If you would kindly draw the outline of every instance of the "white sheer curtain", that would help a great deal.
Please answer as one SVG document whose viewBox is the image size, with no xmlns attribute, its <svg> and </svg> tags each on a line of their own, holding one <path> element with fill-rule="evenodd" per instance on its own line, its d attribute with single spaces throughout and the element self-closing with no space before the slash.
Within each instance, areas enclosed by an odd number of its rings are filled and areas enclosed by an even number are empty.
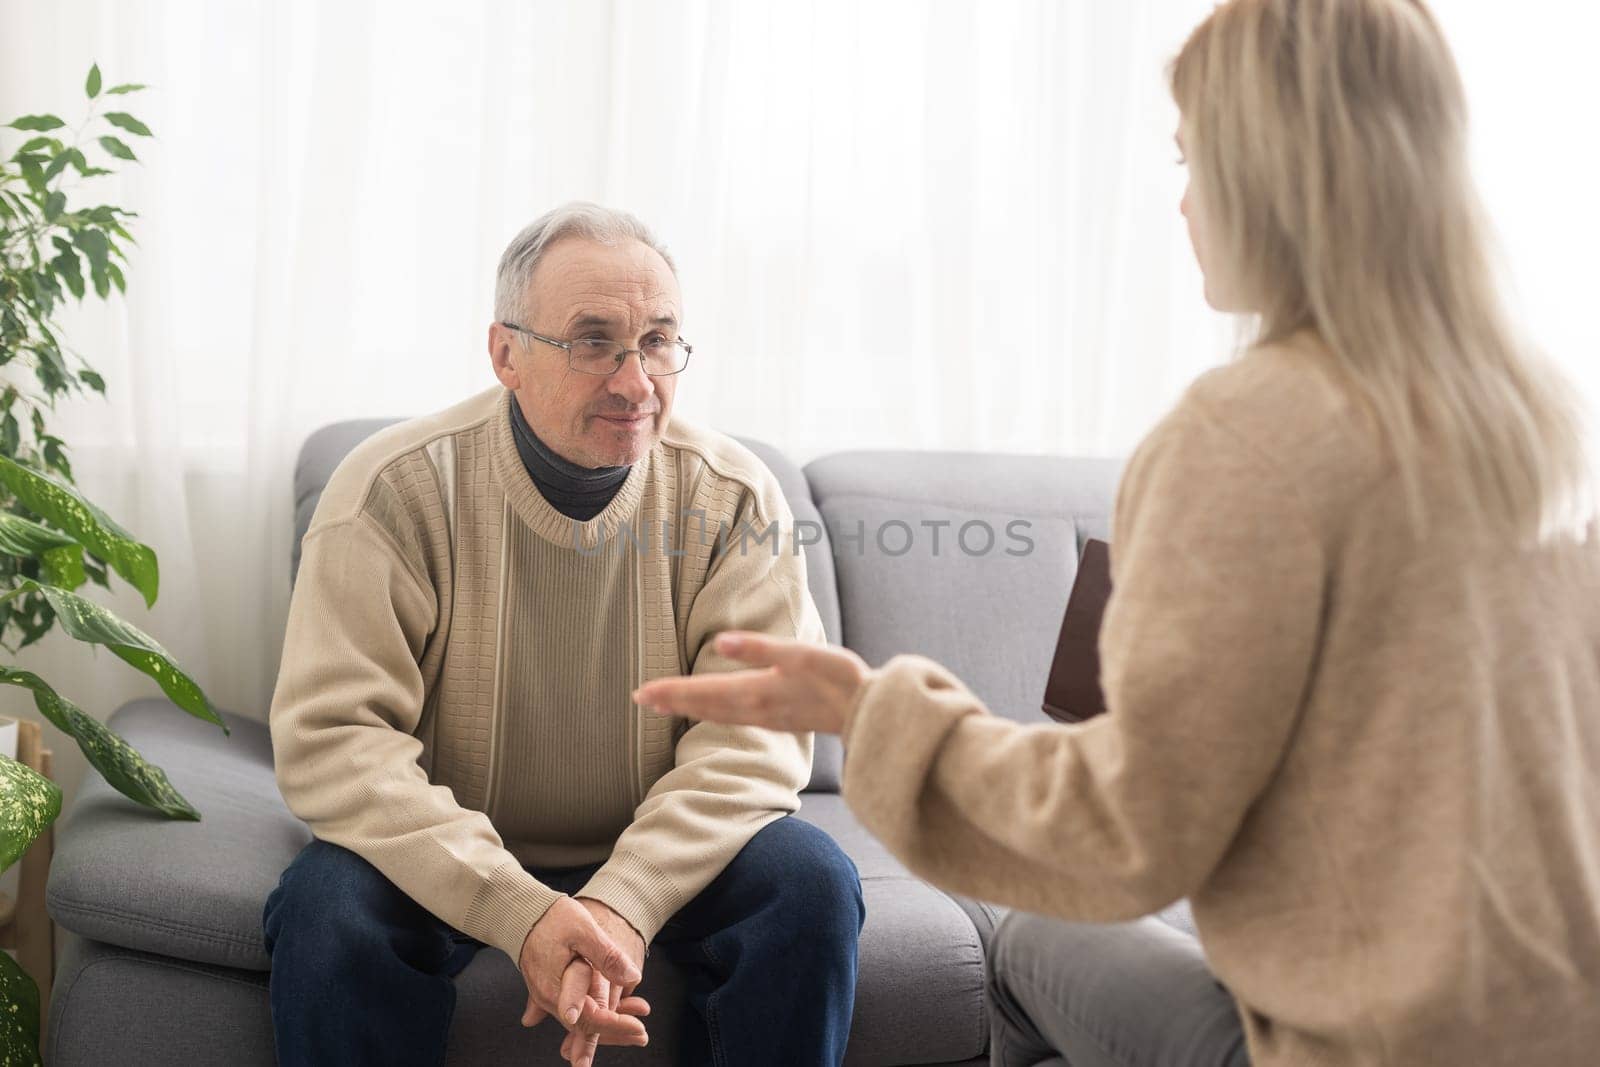
<svg viewBox="0 0 1600 1067">
<path fill-rule="evenodd" d="M 276 671 L 286 606 L 293 454 L 308 431 L 335 418 L 428 412 L 493 383 L 483 347 L 496 257 L 515 230 L 556 202 L 585 197 L 634 210 L 658 229 L 679 259 L 696 362 L 679 393 L 680 410 L 730 432 L 766 438 L 800 460 L 847 447 L 944 448 L 1091 454 L 1125 454 L 1196 373 L 1226 356 L 1231 328 L 1205 308 L 1176 207 L 1182 189 L 1162 68 L 1208 0 L 1022 0 L 781 3 L 767 0 L 451 4 L 0 0 L 0 115 L 81 108 L 83 73 L 97 59 L 111 81 L 150 82 L 152 91 L 124 100 L 159 136 L 137 146 L 145 162 L 103 193 L 142 212 L 127 300 L 73 314 L 72 338 L 109 379 L 111 402 L 75 401 L 56 416 L 87 491 L 160 553 L 163 596 L 149 615 L 126 595 L 110 602 L 169 646 L 223 707 L 263 717 Z M 24 659 L 97 716 L 154 687 L 106 654 L 93 658 L 56 635 Z M 1551 342 L 1592 359 L 1594 317 L 1577 314 L 1592 287 L 1593 205 L 1573 182 L 1561 242 L 1587 232 L 1587 287 L 1556 270 L 1550 300 L 1538 306 Z M 1501 174 L 1506 197 L 1547 196 L 1544 179 L 1508 165 Z M 1492 98 L 1544 64 L 1529 53 L 1530 72 L 1489 71 L 1483 96 Z M 83 769 L 69 743 L 55 738 L 70 795 Z M 1548 154 L 1567 149 L 1519 128 L 1517 144 Z M 1566 106 L 1574 129 L 1590 117 L 1564 99 L 1539 101 L 1547 116 Z M 1566 7 L 1548 0 L 1519 7 L 1571 23 Z M 1536 236 L 1522 253 L 1536 262 L 1557 245 Z M 1482 17 L 1459 21 L 1483 43 L 1493 27 Z M 0 710 L 30 712 L 16 693 L 0 692 Z M 1588 68 L 1565 87 L 1596 96 Z"/>
<path fill-rule="evenodd" d="M 1600 193 L 1600 70 L 1592 47 L 1600 32 L 1600 6 L 1544 0 L 1516 5 L 1441 0 L 1434 5 L 1452 43 L 1467 86 L 1473 122 L 1475 175 L 1496 226 L 1515 289 L 1509 295 L 1531 337 L 1562 364 L 1600 415 L 1600 315 L 1595 312 L 1600 289 Z"/>
</svg>

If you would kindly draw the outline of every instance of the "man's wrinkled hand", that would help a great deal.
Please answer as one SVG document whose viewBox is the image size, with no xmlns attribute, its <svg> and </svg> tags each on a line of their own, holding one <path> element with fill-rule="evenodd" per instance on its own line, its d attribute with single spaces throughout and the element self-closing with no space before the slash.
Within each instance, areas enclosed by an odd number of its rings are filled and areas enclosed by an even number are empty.
<svg viewBox="0 0 1600 1067">
<path fill-rule="evenodd" d="M 529 1028 L 552 1014 L 570 1031 L 583 1020 L 587 1032 L 610 1044 L 643 1045 L 646 1039 L 644 1027 L 635 1014 L 616 1011 L 611 1004 L 610 985 L 631 991 L 643 975 L 630 952 L 634 943 L 625 940 L 626 949 L 606 933 L 587 907 L 567 896 L 554 902 L 526 936 L 517 962 L 529 993 L 521 1023 Z M 594 978 L 606 983 L 600 1001 L 594 1002 L 589 990 L 596 988 Z"/>
<path fill-rule="evenodd" d="M 648 1014 L 650 1006 L 641 998 L 631 996 L 634 986 L 609 981 L 595 972 L 581 959 L 571 964 L 563 982 L 563 990 L 573 987 L 586 989 L 585 1006 L 578 1021 L 572 1026 L 561 1048 L 562 1057 L 576 1067 L 591 1067 L 598 1045 L 641 1045 L 646 1042 L 629 1039 L 617 1040 L 592 1020 L 606 1020 L 610 1015 L 643 1016 Z M 644 940 L 631 924 L 607 905 L 595 899 L 580 897 L 577 901 L 588 910 L 601 930 L 624 950 L 629 959 L 642 971 L 645 949 Z"/>
<path fill-rule="evenodd" d="M 641 973 L 645 956 L 645 946 L 642 936 L 628 921 L 610 907 L 597 899 L 586 897 L 577 897 L 577 902 L 588 910 L 600 928 L 614 943 L 623 948 L 628 959 Z M 624 989 L 624 995 L 631 993 L 632 988 Z"/>
<path fill-rule="evenodd" d="M 602 1008 L 615 1015 L 640 1017 L 647 1016 L 650 1010 L 648 1003 L 637 996 L 624 996 L 622 987 L 601 977 L 582 958 L 573 961 L 564 977 L 564 986 L 569 982 L 580 988 L 588 988 L 583 1010 L 578 1020 L 566 1035 L 560 1050 L 561 1056 L 575 1067 L 591 1067 L 600 1044 L 642 1046 L 648 1043 L 648 1036 L 620 1040 L 603 1034 L 595 1023 L 597 1019 L 605 1019 Z"/>
</svg>

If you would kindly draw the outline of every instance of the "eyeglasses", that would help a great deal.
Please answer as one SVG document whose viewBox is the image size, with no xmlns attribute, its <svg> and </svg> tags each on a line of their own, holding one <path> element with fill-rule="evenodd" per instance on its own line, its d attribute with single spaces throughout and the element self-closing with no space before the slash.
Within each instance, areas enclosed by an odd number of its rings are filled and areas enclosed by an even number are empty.
<svg viewBox="0 0 1600 1067">
<path fill-rule="evenodd" d="M 674 375 L 685 369 L 693 350 L 692 345 L 680 339 L 669 339 L 658 335 L 649 340 L 639 349 L 629 349 L 619 343 L 604 339 L 580 339 L 568 342 L 546 337 L 512 322 L 502 321 L 500 325 L 552 346 L 566 350 L 570 369 L 582 373 L 608 377 L 620 369 L 629 355 L 638 355 L 645 374 L 652 376 Z"/>
</svg>

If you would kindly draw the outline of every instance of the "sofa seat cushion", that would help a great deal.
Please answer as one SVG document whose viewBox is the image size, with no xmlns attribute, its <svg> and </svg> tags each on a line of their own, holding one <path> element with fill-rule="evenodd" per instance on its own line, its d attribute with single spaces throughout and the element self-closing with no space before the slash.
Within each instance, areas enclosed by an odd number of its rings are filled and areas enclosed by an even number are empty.
<svg viewBox="0 0 1600 1067">
<path fill-rule="evenodd" d="M 231 735 L 194 718 L 162 698 L 130 702 L 112 715 L 109 725 L 166 774 L 203 817 L 200 822 L 172 821 L 123 797 L 90 769 L 77 799 L 60 826 L 47 891 L 47 908 L 58 924 L 91 940 L 184 960 L 250 971 L 269 970 L 261 929 L 264 904 L 282 872 L 312 837 L 305 825 L 288 811 L 275 785 L 269 731 L 264 723 L 224 711 Z"/>
<path fill-rule="evenodd" d="M 182 712 L 165 700 L 140 700 L 119 709 L 109 723 L 166 773 L 203 816 L 200 823 L 167 820 L 125 799 L 92 772 L 60 832 L 48 890 L 48 907 L 58 923 L 89 941 L 196 963 L 264 973 L 271 967 L 262 943 L 261 912 L 281 873 L 310 839 L 309 830 L 285 808 L 274 780 L 269 733 L 264 723 L 225 713 L 231 736 Z M 984 939 L 962 904 L 910 875 L 856 820 L 837 794 L 807 792 L 798 816 L 829 832 L 858 865 L 868 914 L 860 945 L 857 1007 L 849 1059 L 855 1063 L 930 1063 L 979 1057 L 988 1044 L 984 997 Z M 523 994 L 513 963 L 497 951 L 483 950 L 458 980 L 462 1018 L 471 1021 L 460 1037 L 475 1050 L 527 1047 L 517 1021 Z M 662 1037 L 675 1028 L 683 993 L 669 964 L 653 961 L 646 983 L 656 1002 Z"/>
<path fill-rule="evenodd" d="M 836 793 L 805 793 L 798 816 L 829 832 L 859 866 L 867 915 L 860 942 L 857 999 L 846 1060 L 847 1065 L 941 1063 L 981 1057 L 987 1047 L 988 1030 L 984 998 L 984 952 L 976 931 L 960 904 L 911 876 L 859 825 Z M 535 1062 L 555 1062 L 560 1035 L 555 1031 L 531 1038 L 516 1022 L 526 1000 L 521 981 L 511 961 L 501 953 L 481 950 L 457 979 L 458 999 L 449 1062 L 489 1062 L 532 1055 Z M 653 955 L 639 992 L 652 1004 L 650 1048 L 634 1055 L 640 1064 L 673 1063 L 685 1005 L 681 974 L 663 954 Z"/>
<path fill-rule="evenodd" d="M 104 945 L 69 934 L 65 940 L 49 1022 L 44 1061 L 55 1067 L 157 1067 L 177 1063 L 250 1067 L 272 1067 L 275 1062 L 267 974 L 216 967 Z M 525 1004 L 508 958 L 487 951 L 457 979 L 458 997 L 448 1043 L 445 1067 L 465 1067 L 512 1062 L 529 1067 L 566 1067 L 559 1055 L 560 1030 L 549 1021 L 529 1032 L 516 1023 Z M 651 1045 L 645 1049 L 605 1051 L 599 1059 L 632 1067 L 664 1067 L 676 1063 L 677 1014 L 683 998 L 663 998 L 661 987 L 671 985 L 675 971 L 664 961 L 647 969 L 645 992 L 652 996 Z M 904 1057 L 890 1050 L 881 1059 L 868 1058 L 854 1037 L 845 1062 L 853 1067 L 879 1067 L 931 1061 Z M 961 1060 L 958 1067 L 987 1067 L 987 1057 Z M 957 1067 L 955 1061 L 935 1061 L 945 1067 Z"/>
<path fill-rule="evenodd" d="M 867 914 L 859 945 L 857 998 L 847 1063 L 925 1063 L 981 1056 L 988 1045 L 988 1022 L 985 1004 L 985 947 L 992 924 L 983 913 L 988 909 L 957 900 L 911 875 L 858 821 L 837 793 L 803 793 L 799 817 L 828 832 L 858 866 Z"/>
</svg>

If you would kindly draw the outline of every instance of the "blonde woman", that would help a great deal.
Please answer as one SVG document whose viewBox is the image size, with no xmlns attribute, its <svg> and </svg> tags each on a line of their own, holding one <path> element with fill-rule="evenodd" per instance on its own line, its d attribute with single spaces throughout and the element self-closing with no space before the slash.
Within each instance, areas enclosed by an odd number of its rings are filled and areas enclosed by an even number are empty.
<svg viewBox="0 0 1600 1067">
<path fill-rule="evenodd" d="M 992 950 L 996 1063 L 1151 1064 L 1244 1062 L 1260 1064 L 1574 1065 L 1600 1063 L 1600 531 L 1573 393 L 1521 345 L 1501 312 L 1466 166 L 1464 96 L 1452 58 L 1429 9 L 1409 0 L 1232 0 L 1196 29 L 1170 71 L 1191 178 L 1183 207 L 1213 306 L 1254 317 L 1257 339 L 1236 361 L 1203 375 L 1135 452 L 1119 488 L 1113 522 L 1113 592 L 1100 641 L 1109 714 L 1078 727 L 1024 726 L 989 714 L 957 678 L 927 659 L 903 655 L 874 671 L 849 652 L 724 633 L 717 649 L 762 670 L 646 684 L 635 699 L 664 713 L 844 735 L 844 795 L 858 817 L 916 872 L 943 887 L 1015 907 Z M 1201 948 L 1142 916 L 1189 896 Z"/>
</svg>

